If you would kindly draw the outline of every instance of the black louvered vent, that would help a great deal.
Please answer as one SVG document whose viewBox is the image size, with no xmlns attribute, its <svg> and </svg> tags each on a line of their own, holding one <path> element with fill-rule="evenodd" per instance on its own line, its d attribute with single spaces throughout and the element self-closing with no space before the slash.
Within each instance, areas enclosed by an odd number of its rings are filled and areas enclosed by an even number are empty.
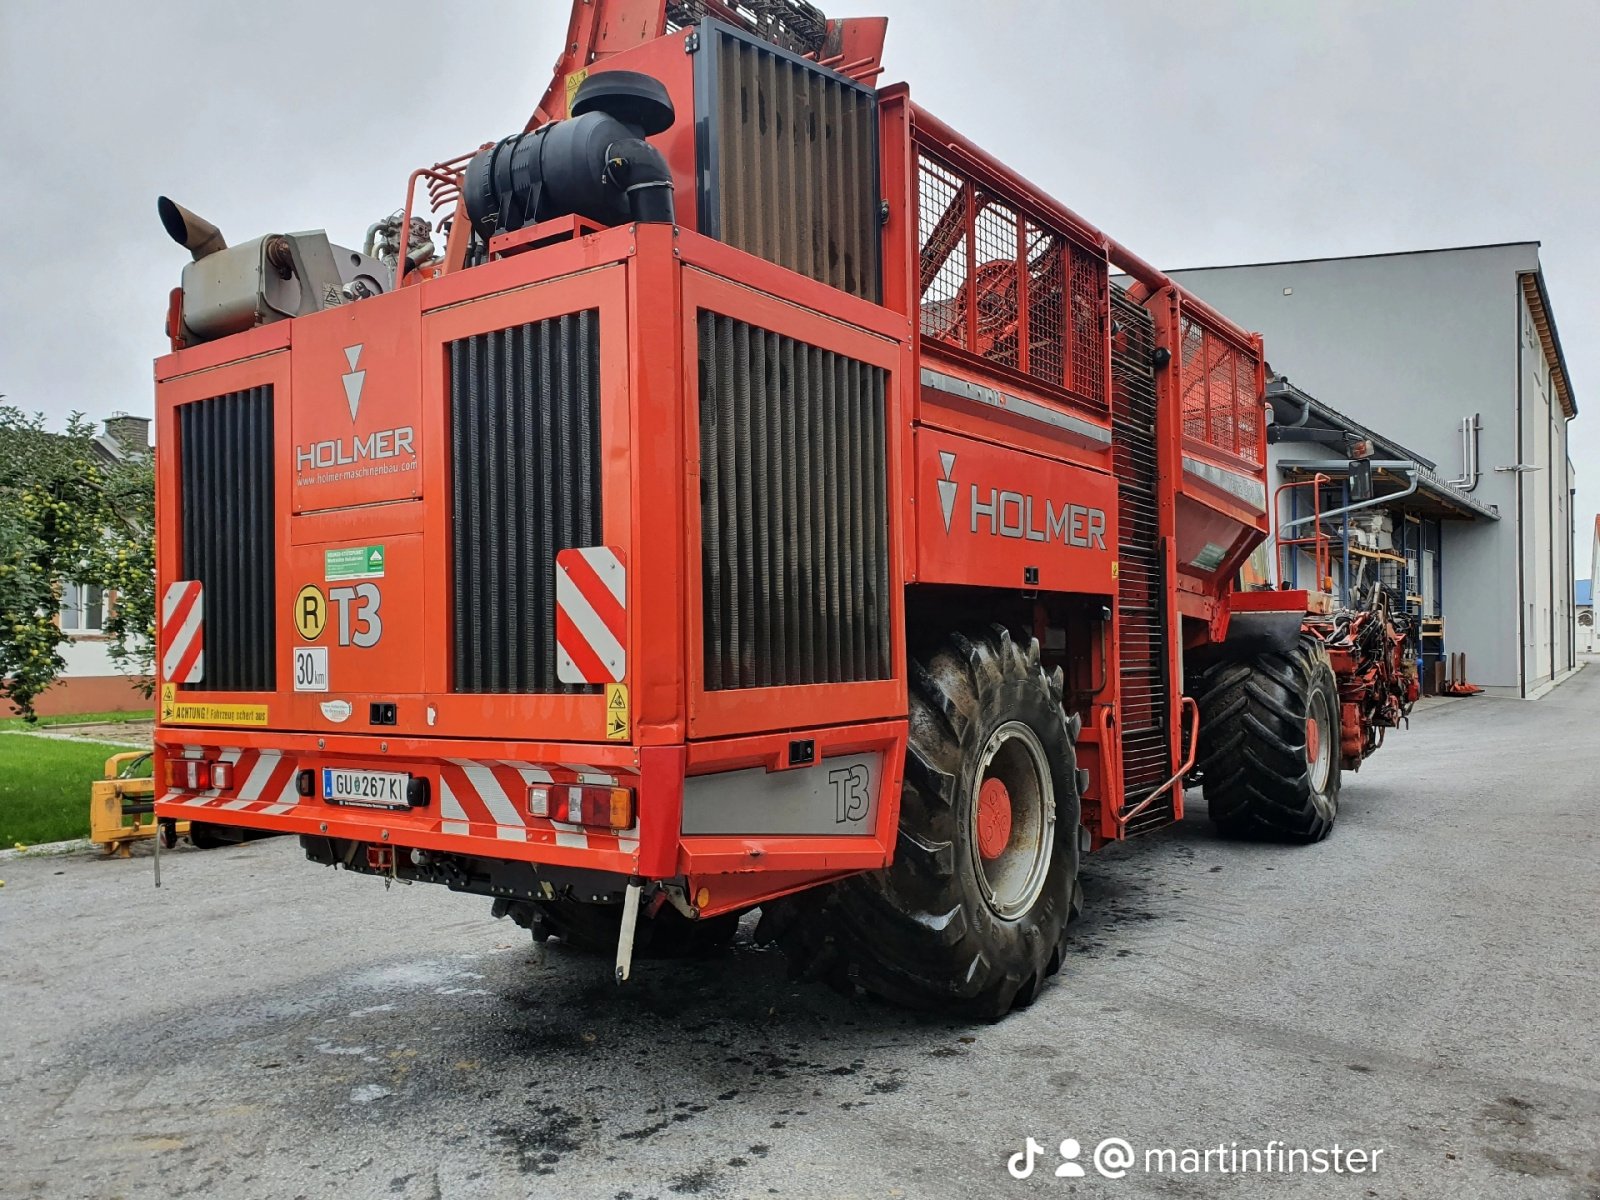
<svg viewBox="0 0 1600 1200">
<path fill-rule="evenodd" d="M 1153 323 L 1150 313 L 1113 286 L 1112 315 L 1122 332 L 1112 358 L 1113 389 L 1112 400 L 1114 466 L 1119 486 L 1118 530 L 1118 630 L 1120 651 L 1121 709 L 1120 719 L 1126 808 L 1135 806 L 1170 777 L 1166 616 L 1157 505 L 1156 396 L 1151 357 L 1154 345 Z M 1171 822 L 1173 813 L 1170 791 L 1129 823 L 1130 835 Z"/>
<path fill-rule="evenodd" d="M 601 520 L 598 311 L 590 310 L 449 342 L 453 523 L 453 689 L 462 693 L 569 693 L 595 690 L 591 686 L 562 684 L 556 676 L 554 561 L 559 550 L 602 544 Z"/>
<path fill-rule="evenodd" d="M 699 350 L 705 680 L 708 691 L 873 680 L 890 675 L 885 414 L 886 371 L 714 313 L 699 314 Z"/>
<path fill-rule="evenodd" d="M 700 129 L 701 231 L 726 243 L 857 296 L 878 302 L 881 293 L 879 252 L 878 122 L 875 92 L 801 58 L 709 20 L 701 28 L 709 48 L 701 48 L 698 109 L 705 119 Z"/>
<path fill-rule="evenodd" d="M 183 405 L 178 408 L 182 578 L 203 583 L 204 651 L 202 680 L 188 688 L 207 691 L 271 691 L 276 689 L 275 622 L 275 579 L 274 400 L 272 386 L 261 386 Z"/>
</svg>

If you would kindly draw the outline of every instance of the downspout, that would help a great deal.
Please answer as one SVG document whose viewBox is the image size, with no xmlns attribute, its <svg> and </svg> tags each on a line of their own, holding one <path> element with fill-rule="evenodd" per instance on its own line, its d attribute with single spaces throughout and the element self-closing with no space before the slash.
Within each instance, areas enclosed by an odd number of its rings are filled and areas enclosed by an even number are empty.
<svg viewBox="0 0 1600 1200">
<path fill-rule="evenodd" d="M 1519 694 L 1522 699 L 1527 699 L 1527 663 L 1525 585 L 1525 554 L 1523 520 L 1523 472 L 1515 472 L 1515 501 L 1514 510 L 1517 544 L 1517 583 Z M 1518 464 L 1523 463 L 1523 395 L 1524 373 L 1522 332 L 1524 299 L 1520 285 L 1516 290 L 1516 384 L 1515 395 L 1516 455 L 1514 461 Z"/>
<path fill-rule="evenodd" d="M 1548 553 L 1550 584 L 1551 622 L 1549 645 L 1552 684 L 1556 676 L 1556 657 L 1557 631 L 1555 625 L 1555 617 L 1561 606 L 1560 594 L 1556 591 L 1556 560 L 1554 539 L 1557 491 L 1554 476 L 1554 412 L 1555 406 L 1554 383 L 1551 379 L 1549 393 L 1545 398 L 1544 419 L 1546 424 L 1547 460 L 1550 464 L 1547 482 L 1547 511 L 1552 540 Z"/>
<path fill-rule="evenodd" d="M 1446 481 L 1449 485 L 1467 493 L 1474 491 L 1481 480 L 1479 438 L 1481 431 L 1481 414 L 1475 413 L 1469 417 L 1462 418 L 1461 426 L 1462 432 L 1463 473 L 1461 478 Z"/>
</svg>

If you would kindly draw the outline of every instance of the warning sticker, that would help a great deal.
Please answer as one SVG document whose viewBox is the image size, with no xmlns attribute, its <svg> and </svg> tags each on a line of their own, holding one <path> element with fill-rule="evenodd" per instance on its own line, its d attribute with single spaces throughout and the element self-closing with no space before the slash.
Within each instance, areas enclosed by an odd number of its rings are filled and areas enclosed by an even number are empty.
<svg viewBox="0 0 1600 1200">
<path fill-rule="evenodd" d="M 269 723 L 269 710 L 267 705 L 255 705 L 182 701 L 178 699 L 175 684 L 162 684 L 160 719 L 164 724 L 185 724 L 266 727 Z"/>
<path fill-rule="evenodd" d="M 586 67 L 569 74 L 565 80 L 565 96 L 568 116 L 571 112 L 571 106 L 577 90 L 588 76 L 589 72 Z"/>
<path fill-rule="evenodd" d="M 625 684 L 607 684 L 605 689 L 606 705 L 606 740 L 627 741 L 631 735 L 631 722 L 628 689 Z"/>
<path fill-rule="evenodd" d="M 325 580 L 329 582 L 349 580 L 382 578 L 384 574 L 385 553 L 383 545 L 367 546 L 325 550 Z"/>
</svg>

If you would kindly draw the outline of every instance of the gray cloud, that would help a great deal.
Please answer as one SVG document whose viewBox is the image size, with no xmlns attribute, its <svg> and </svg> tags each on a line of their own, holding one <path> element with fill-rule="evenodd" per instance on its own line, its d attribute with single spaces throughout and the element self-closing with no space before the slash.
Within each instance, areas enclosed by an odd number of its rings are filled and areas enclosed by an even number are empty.
<svg viewBox="0 0 1600 1200">
<path fill-rule="evenodd" d="M 1425 3 L 1241 0 L 1194 5 L 869 0 L 863 7 L 891 15 L 888 78 L 908 78 L 919 101 L 1155 263 L 1178 267 L 1538 238 L 1580 405 L 1600 410 L 1600 296 L 1588 282 L 1600 275 L 1597 235 L 1600 6 L 1556 0 L 1512 6 L 1495 0 L 1429 0 Z M 129 4 L 8 0 L 0 9 L 0 200 L 12 220 L 0 296 L 0 388 L 17 404 L 50 412 L 151 411 L 150 360 L 163 349 L 162 316 L 183 259 L 155 221 L 154 196 L 165 191 L 241 239 L 274 228 L 324 227 L 347 242 L 400 203 L 410 170 L 520 128 L 548 80 L 568 14 L 564 0 L 457 5 L 392 2 L 208 4 L 182 0 Z M 1600 500 L 1600 425 L 1592 415 L 1573 426 L 1581 548 Z M 1418 320 L 1428 320 L 1429 297 L 1416 296 Z"/>
</svg>

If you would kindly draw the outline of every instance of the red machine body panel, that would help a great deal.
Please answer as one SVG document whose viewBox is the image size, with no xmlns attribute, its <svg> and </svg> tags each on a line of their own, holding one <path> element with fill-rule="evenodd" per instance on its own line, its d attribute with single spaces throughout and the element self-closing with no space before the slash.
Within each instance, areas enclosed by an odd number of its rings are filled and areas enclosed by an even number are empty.
<svg viewBox="0 0 1600 1200">
<path fill-rule="evenodd" d="M 918 582 L 991 586 L 1009 580 L 1016 588 L 1112 595 L 1116 589 L 1116 502 L 1114 482 L 1106 474 L 926 427 L 917 431 L 917 576 Z"/>
</svg>

